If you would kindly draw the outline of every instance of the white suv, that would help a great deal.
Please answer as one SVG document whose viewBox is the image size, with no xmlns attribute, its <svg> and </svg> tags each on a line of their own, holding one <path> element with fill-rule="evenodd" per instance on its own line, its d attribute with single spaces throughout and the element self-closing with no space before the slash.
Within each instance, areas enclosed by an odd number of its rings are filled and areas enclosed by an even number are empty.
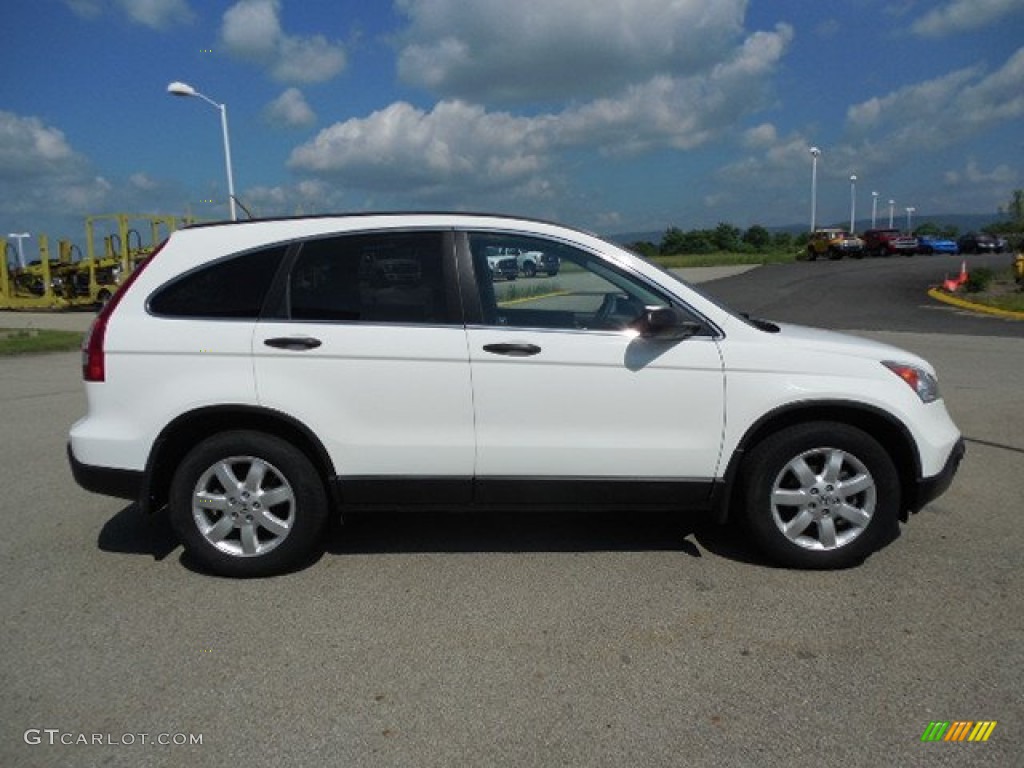
<svg viewBox="0 0 1024 768">
<path fill-rule="evenodd" d="M 790 567 L 839 567 L 858 562 L 887 540 L 905 512 L 915 511 L 948 488 L 963 453 L 963 440 L 947 413 L 930 364 L 906 351 L 857 338 L 739 317 L 665 271 L 596 236 L 548 223 L 494 216 L 385 214 L 288 219 L 199 226 L 177 231 L 135 272 L 96 319 L 82 351 L 89 413 L 70 430 L 69 456 L 76 480 L 86 489 L 138 501 L 143 510 L 168 509 L 172 523 L 193 561 L 218 574 L 261 575 L 292 569 L 314 557 L 331 513 L 353 508 L 411 507 L 671 509 L 742 520 L 767 556 Z M 558 291 L 515 294 L 515 285 L 491 282 L 486 258 L 497 247 L 556 255 L 562 268 Z M 402 264 L 402 280 L 380 280 L 376 265 Z M 524 407 L 521 392 L 544 392 Z"/>
</svg>

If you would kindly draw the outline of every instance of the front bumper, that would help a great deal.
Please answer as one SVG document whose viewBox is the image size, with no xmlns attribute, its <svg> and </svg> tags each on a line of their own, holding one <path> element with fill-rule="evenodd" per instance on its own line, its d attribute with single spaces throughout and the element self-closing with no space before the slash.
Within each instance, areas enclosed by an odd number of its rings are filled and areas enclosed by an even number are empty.
<svg viewBox="0 0 1024 768">
<path fill-rule="evenodd" d="M 916 512 L 943 494 L 951 485 L 966 451 L 965 442 L 961 436 L 954 446 L 942 470 L 937 474 L 931 477 L 918 479 L 908 506 L 910 512 Z"/>
</svg>

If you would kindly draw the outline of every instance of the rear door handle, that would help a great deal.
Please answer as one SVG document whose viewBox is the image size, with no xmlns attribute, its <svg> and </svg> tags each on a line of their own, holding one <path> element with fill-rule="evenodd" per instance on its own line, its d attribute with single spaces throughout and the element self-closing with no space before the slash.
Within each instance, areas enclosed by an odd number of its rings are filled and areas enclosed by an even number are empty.
<svg viewBox="0 0 1024 768">
<path fill-rule="evenodd" d="M 318 339 L 309 337 L 278 337 L 264 340 L 264 344 L 271 347 L 290 350 L 300 351 L 314 349 L 321 346 L 322 342 Z"/>
<path fill-rule="evenodd" d="M 493 344 L 484 345 L 484 351 L 494 354 L 516 357 L 526 357 L 535 355 L 541 352 L 541 348 L 537 345 L 525 343 L 497 343 Z"/>
</svg>

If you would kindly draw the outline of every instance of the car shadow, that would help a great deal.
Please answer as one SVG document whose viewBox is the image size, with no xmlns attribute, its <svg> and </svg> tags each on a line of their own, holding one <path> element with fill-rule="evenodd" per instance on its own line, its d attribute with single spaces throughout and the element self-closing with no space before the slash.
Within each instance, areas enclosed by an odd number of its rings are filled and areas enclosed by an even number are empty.
<svg viewBox="0 0 1024 768">
<path fill-rule="evenodd" d="M 158 561 L 163 560 L 180 546 L 165 514 L 145 514 L 140 511 L 137 503 L 132 503 L 122 509 L 103 526 L 98 537 L 98 546 L 101 551 L 117 553 L 147 555 Z"/>
<path fill-rule="evenodd" d="M 701 558 L 706 551 L 732 559 L 760 562 L 759 557 L 730 529 L 675 512 L 533 511 L 512 514 L 495 512 L 393 511 L 347 513 L 344 525 L 333 525 L 326 540 L 326 552 L 333 555 L 378 553 L 581 552 L 676 551 L 693 558 Z"/>
<path fill-rule="evenodd" d="M 677 552 L 697 560 L 708 554 L 739 562 L 770 566 L 734 526 L 723 526 L 677 512 L 538 511 L 516 512 L 395 511 L 347 512 L 344 524 L 332 523 L 324 539 L 324 550 L 294 570 L 305 570 L 326 555 L 422 553 Z M 98 537 L 98 548 L 105 552 L 148 556 L 159 562 L 181 548 L 165 513 L 143 514 L 134 503 L 123 508 L 102 527 Z M 182 551 L 179 562 L 193 572 L 210 575 Z"/>
</svg>

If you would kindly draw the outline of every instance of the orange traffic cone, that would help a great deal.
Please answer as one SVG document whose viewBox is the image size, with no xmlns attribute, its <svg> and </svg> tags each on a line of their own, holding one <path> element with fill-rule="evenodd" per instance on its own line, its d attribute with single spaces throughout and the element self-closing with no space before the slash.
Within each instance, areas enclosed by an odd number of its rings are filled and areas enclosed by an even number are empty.
<svg viewBox="0 0 1024 768">
<path fill-rule="evenodd" d="M 965 284 L 969 280 L 966 265 L 965 259 L 962 263 L 961 270 L 958 279 L 958 284 L 961 285 Z"/>
<path fill-rule="evenodd" d="M 948 277 L 944 280 L 943 287 L 947 292 L 953 293 L 957 291 L 961 284 L 955 279 L 949 279 Z"/>
</svg>

